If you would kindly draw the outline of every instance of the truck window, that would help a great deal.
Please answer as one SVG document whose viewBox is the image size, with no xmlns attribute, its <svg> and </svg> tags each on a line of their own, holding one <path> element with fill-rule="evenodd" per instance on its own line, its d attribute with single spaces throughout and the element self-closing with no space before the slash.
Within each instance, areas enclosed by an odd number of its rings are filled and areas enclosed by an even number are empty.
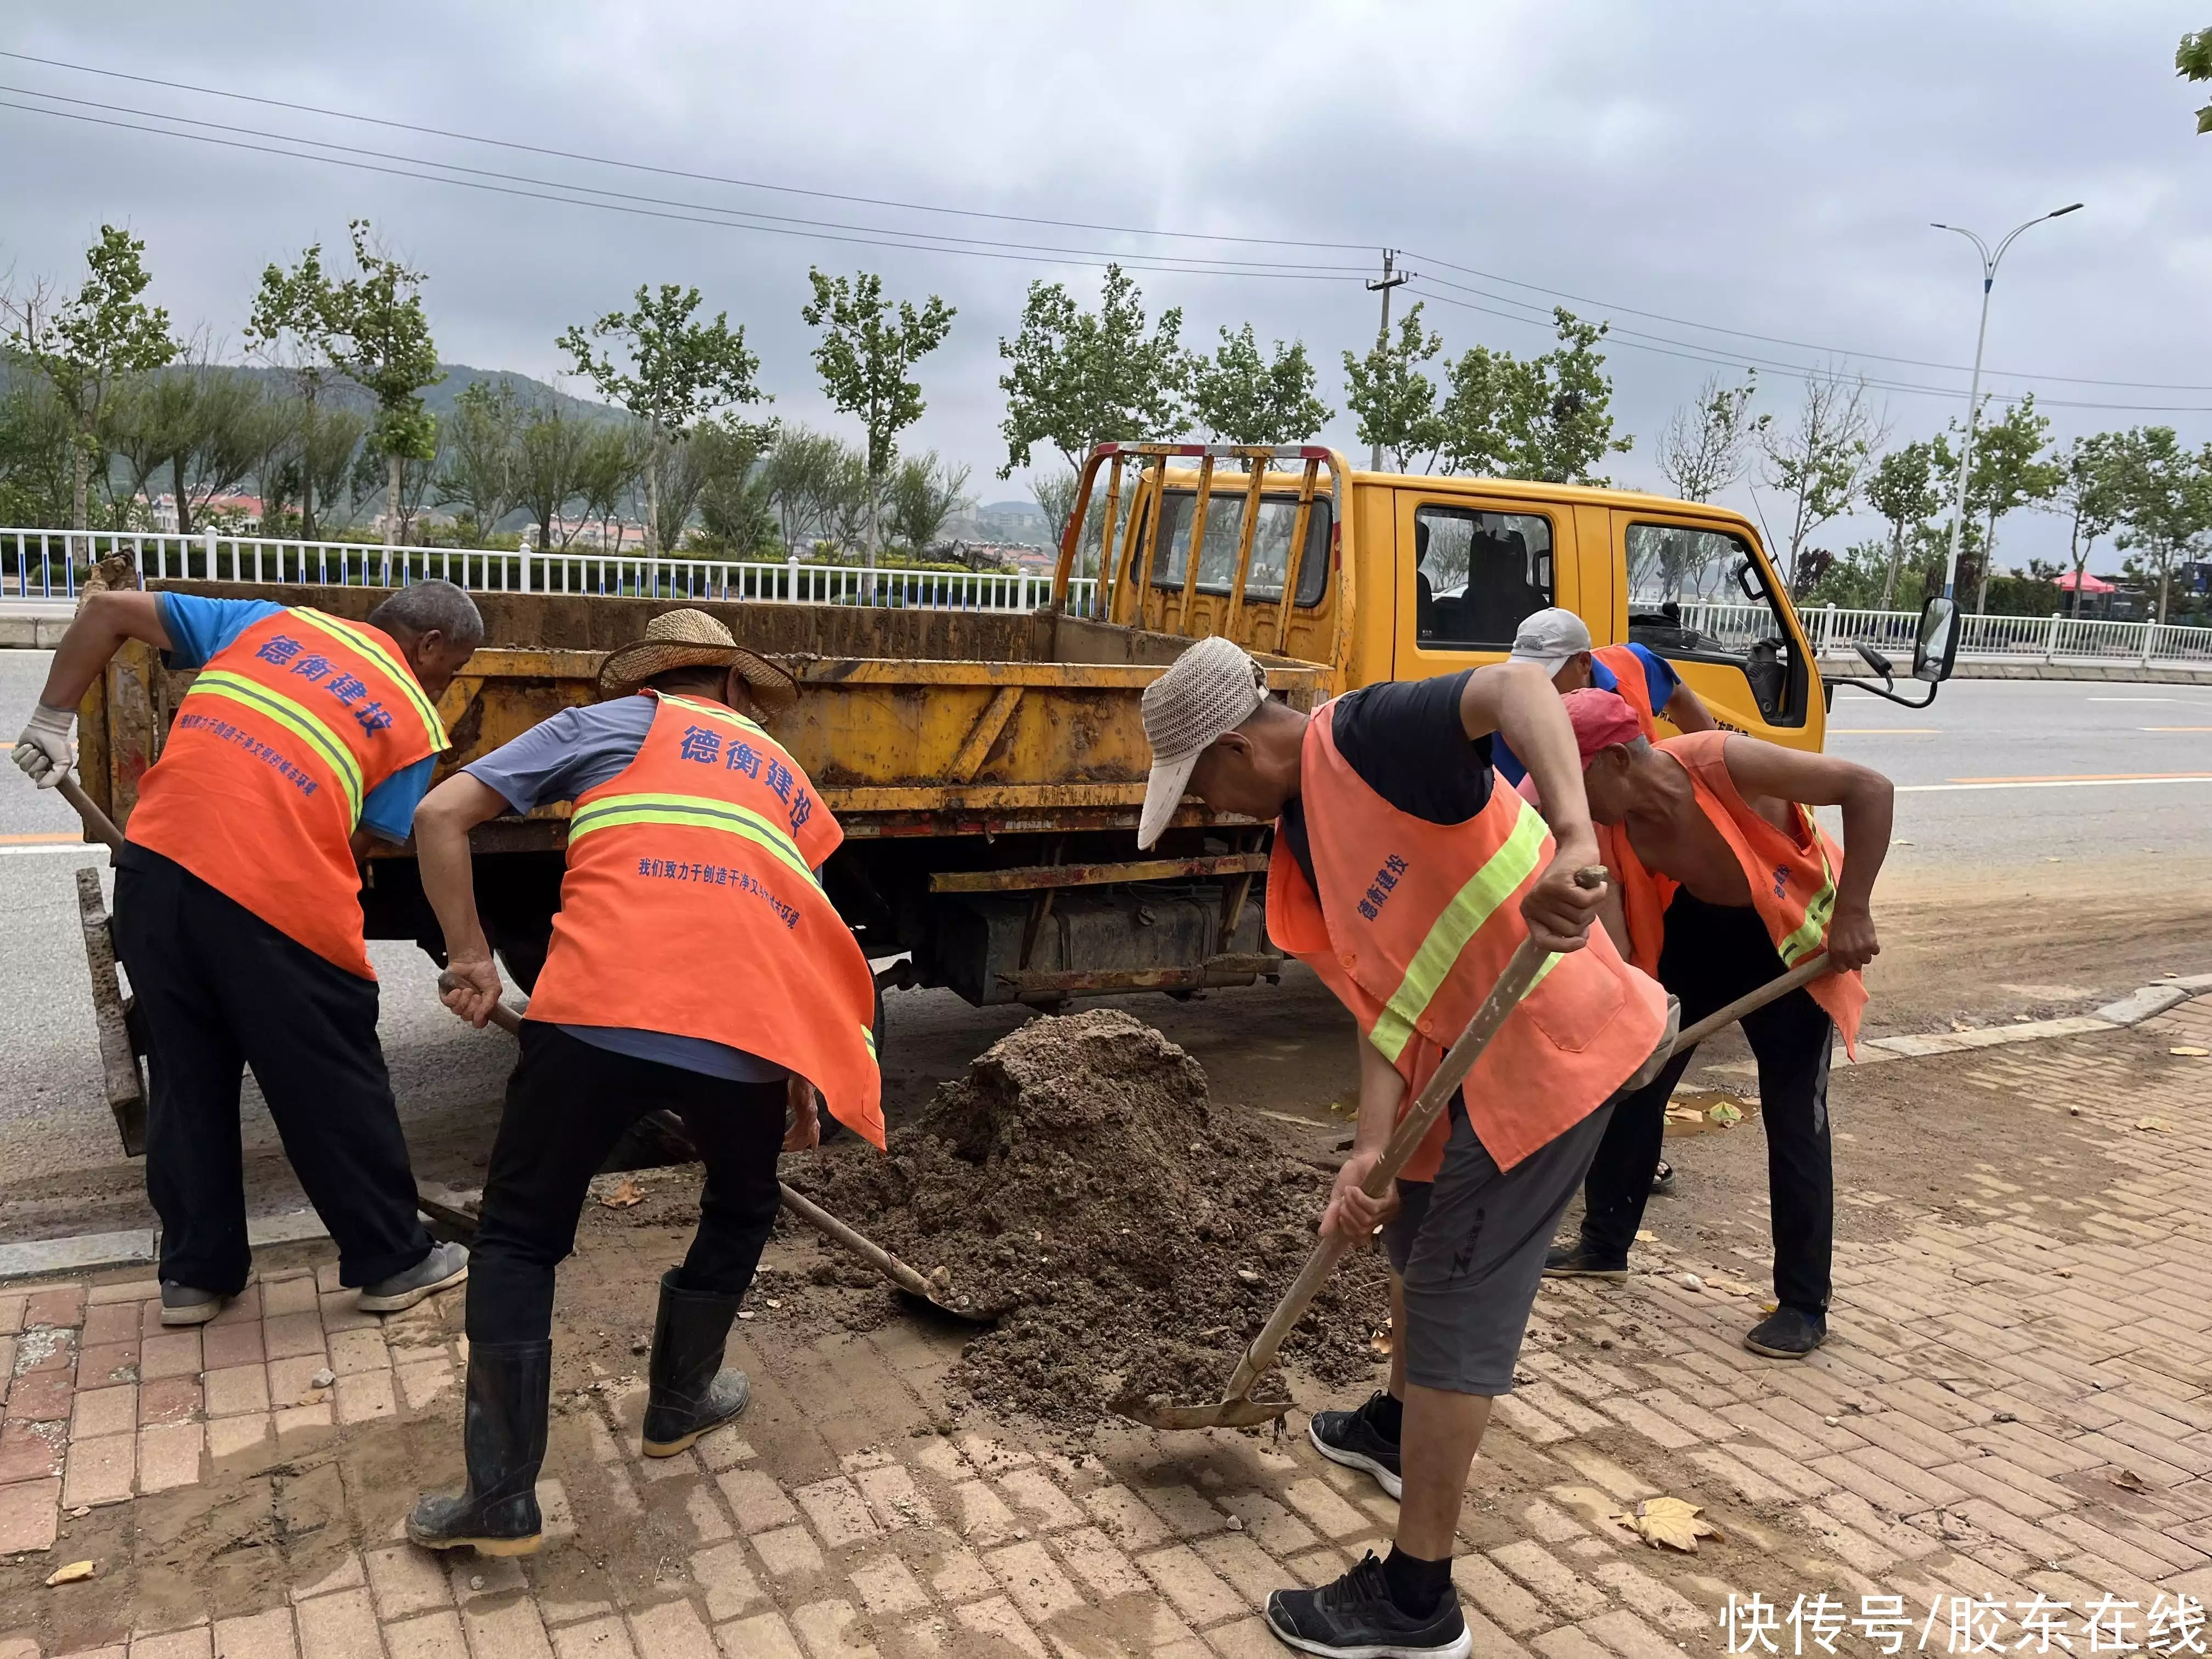
<svg viewBox="0 0 2212 1659">
<path fill-rule="evenodd" d="M 1748 544 L 1741 536 L 1725 531 L 1646 523 L 1626 526 L 1625 549 L 1629 582 L 1629 639 L 1670 658 L 1726 663 L 1741 669 L 1763 714 L 1774 724 L 1795 724 L 1802 718 L 1802 671 L 1775 597 L 1766 587 Z"/>
<path fill-rule="evenodd" d="M 1419 647 L 1436 650 L 1510 649 L 1522 619 L 1553 604 L 1553 533 L 1549 520 L 1535 514 L 1490 513 L 1440 506 L 1422 506 L 1415 513 L 1416 633 Z"/>
<path fill-rule="evenodd" d="M 1279 600 L 1287 569 L 1290 543 L 1298 511 L 1296 494 L 1262 495 L 1246 586 L 1247 600 Z M 1197 591 L 1225 595 L 1233 579 L 1245 503 L 1244 490 L 1231 483 L 1220 485 L 1210 497 L 1198 571 Z M 1154 569 L 1154 586 L 1180 590 L 1184 582 L 1195 498 L 1194 491 L 1170 491 L 1164 500 L 1162 540 Z M 1311 505 L 1297 603 L 1308 609 L 1320 603 L 1326 590 L 1332 522 L 1330 501 L 1317 495 Z"/>
</svg>

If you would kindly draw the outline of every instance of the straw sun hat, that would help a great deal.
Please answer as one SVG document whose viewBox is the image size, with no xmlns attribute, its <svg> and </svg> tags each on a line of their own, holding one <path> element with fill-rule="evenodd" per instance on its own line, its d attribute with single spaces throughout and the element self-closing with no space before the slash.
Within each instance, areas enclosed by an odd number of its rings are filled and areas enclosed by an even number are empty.
<svg viewBox="0 0 2212 1659">
<path fill-rule="evenodd" d="M 666 611 L 649 620 L 642 639 L 617 647 L 605 658 L 598 675 L 598 688 L 604 697 L 634 693 L 646 680 L 672 669 L 696 665 L 738 669 L 750 695 L 766 714 L 789 710 L 799 699 L 799 682 L 787 669 L 739 645 L 723 623 L 703 611 L 685 608 Z"/>
</svg>

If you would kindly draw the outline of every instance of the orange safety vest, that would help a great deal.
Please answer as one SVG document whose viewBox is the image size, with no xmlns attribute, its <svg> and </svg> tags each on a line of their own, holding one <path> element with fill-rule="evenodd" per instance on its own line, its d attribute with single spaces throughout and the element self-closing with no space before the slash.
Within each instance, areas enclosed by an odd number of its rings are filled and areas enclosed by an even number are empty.
<svg viewBox="0 0 2212 1659">
<path fill-rule="evenodd" d="M 295 607 L 257 621 L 199 670 L 180 703 L 158 761 L 143 777 L 126 838 L 176 862 L 279 931 L 346 971 L 372 981 L 359 896 L 362 877 L 349 845 L 367 797 L 382 781 L 449 746 L 440 717 L 394 640 L 376 627 Z"/>
<path fill-rule="evenodd" d="M 1622 825 L 1593 824 L 1601 855 L 1611 883 L 1620 896 L 1630 945 L 1627 961 L 1640 971 L 1656 977 L 1664 939 L 1664 915 L 1679 885 L 1671 877 L 1648 870 L 1637 855 Z M 1540 811 L 1540 796 L 1532 775 L 1525 775 L 1515 787 L 1523 799 Z"/>
<path fill-rule="evenodd" d="M 803 1077 L 818 1089 L 833 1115 L 881 1148 L 885 1143 L 873 1032 L 874 981 L 866 957 L 813 873 L 842 841 L 842 831 L 796 763 L 761 726 L 716 702 L 647 691 L 659 705 L 635 760 L 621 774 L 578 796 L 569 823 L 566 871 L 550 948 L 526 1017 L 550 1023 L 641 1030 L 702 1039 L 750 1052 Z"/>
<path fill-rule="evenodd" d="M 1666 738 L 1655 746 L 1682 764 L 1692 778 L 1698 804 L 1736 856 L 1746 876 L 1753 900 L 1786 968 L 1793 968 L 1825 948 L 1844 854 L 1820 829 L 1810 808 L 1792 802 L 1802 832 L 1795 836 L 1778 828 L 1744 801 L 1728 769 L 1724 754 L 1729 733 L 1713 730 Z M 1854 1059 L 1861 1015 L 1868 1000 L 1861 971 L 1824 975 L 1804 988 L 1832 1018 Z"/>
<path fill-rule="evenodd" d="M 1483 811 L 1468 823 L 1439 825 L 1398 811 L 1359 778 L 1333 742 L 1333 703 L 1315 713 L 1304 738 L 1302 793 L 1316 881 L 1310 884 L 1278 827 L 1267 886 L 1267 933 L 1322 977 L 1408 1085 L 1401 1115 L 1440 1065 L 1527 934 L 1520 902 L 1549 861 L 1554 845 L 1540 817 L 1510 789 L 1493 788 Z M 1664 1029 L 1667 999 L 1656 983 L 1624 963 L 1602 927 L 1594 927 L 1583 950 L 1552 957 L 1534 989 L 1500 1028 L 1463 1086 L 1473 1129 L 1500 1169 L 1509 1169 L 1596 1109 L 1648 1059 Z M 1431 1179 L 1441 1163 L 1449 1119 L 1441 1119 L 1401 1175 L 1412 1181 Z"/>
<path fill-rule="evenodd" d="M 1660 737 L 1656 724 L 1656 712 L 1650 702 L 1649 682 L 1643 659 L 1626 644 L 1616 644 L 1593 649 L 1593 660 L 1603 664 L 1616 678 L 1615 690 L 1636 712 L 1643 736 L 1655 743 Z"/>
</svg>

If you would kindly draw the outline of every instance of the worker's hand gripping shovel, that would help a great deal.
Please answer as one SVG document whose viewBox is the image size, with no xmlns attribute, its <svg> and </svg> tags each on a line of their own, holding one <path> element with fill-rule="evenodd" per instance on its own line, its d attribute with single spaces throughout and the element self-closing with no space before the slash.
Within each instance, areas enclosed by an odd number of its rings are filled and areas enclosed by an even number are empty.
<svg viewBox="0 0 2212 1659">
<path fill-rule="evenodd" d="M 1339 1235 L 1324 1235 L 1261 1331 L 1245 1351 L 1218 1402 L 1181 1407 L 1154 1397 L 1118 1399 L 1112 1409 L 1146 1425 L 1164 1430 L 1249 1426 L 1277 1419 L 1291 1408 L 1292 1401 L 1254 1400 L 1250 1394 L 1352 1241 Z M 1401 1120 L 1362 1188 L 1373 1200 L 1387 1197 L 1399 1172 L 1447 1109 L 1449 1103 L 1505 1020 L 1538 981 L 1551 954 L 1530 939 L 1523 940 L 1437 1070 Z M 1577 872 L 1576 884 L 1588 889 L 1601 884 L 1606 873 L 1601 866 Z"/>
<path fill-rule="evenodd" d="M 951 1286 L 939 1285 L 786 1184 L 779 1182 L 782 1206 L 795 1217 L 875 1269 L 902 1291 L 960 1319 L 988 1323 L 991 1314 L 946 1299 Z M 695 1146 L 679 1118 L 664 1110 L 648 1114 L 660 1130 L 688 1148 Z M 499 1000 L 490 1012 L 489 1021 L 509 1033 L 519 1035 L 522 1018 L 514 1008 Z M 441 972 L 438 984 L 441 994 L 458 984 L 450 974 Z"/>
</svg>

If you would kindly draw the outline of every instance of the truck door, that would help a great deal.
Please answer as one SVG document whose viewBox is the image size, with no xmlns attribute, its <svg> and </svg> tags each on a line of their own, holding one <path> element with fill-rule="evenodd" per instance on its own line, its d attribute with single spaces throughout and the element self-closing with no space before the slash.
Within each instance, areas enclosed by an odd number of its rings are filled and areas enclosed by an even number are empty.
<svg viewBox="0 0 2212 1659">
<path fill-rule="evenodd" d="M 1525 503 L 1437 489 L 1401 488 L 1395 493 L 1395 545 L 1389 600 L 1395 617 L 1393 678 L 1423 678 L 1499 660 L 1508 653 L 1522 619 L 1553 605 L 1578 609 L 1571 514 L 1556 504 Z M 1362 607 L 1386 603 L 1382 593 L 1363 596 Z"/>
<path fill-rule="evenodd" d="M 1617 610 L 1612 639 L 1644 646 L 1668 661 L 1723 726 L 1795 748 L 1818 750 L 1822 745 L 1826 717 L 1813 659 L 1780 582 L 1759 549 L 1741 532 L 1686 520 L 1669 523 L 1665 512 L 1613 509 L 1610 514 L 1614 546 L 1626 575 L 1626 605 Z"/>
</svg>

